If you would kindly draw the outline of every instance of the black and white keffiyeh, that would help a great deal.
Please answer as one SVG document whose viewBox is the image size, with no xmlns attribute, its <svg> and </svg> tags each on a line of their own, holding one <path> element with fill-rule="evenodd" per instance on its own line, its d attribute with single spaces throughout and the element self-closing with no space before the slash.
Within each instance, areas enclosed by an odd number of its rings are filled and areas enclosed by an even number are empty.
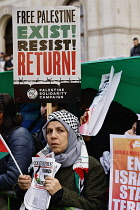
<svg viewBox="0 0 140 210">
<path fill-rule="evenodd" d="M 59 119 L 63 121 L 71 127 L 75 132 L 77 136 L 80 136 L 79 131 L 79 122 L 78 118 L 71 113 L 65 110 L 59 110 L 61 111 L 57 111 L 50 114 L 48 118 L 48 121 L 50 121 L 55 118 L 56 119 L 60 120 Z"/>
</svg>

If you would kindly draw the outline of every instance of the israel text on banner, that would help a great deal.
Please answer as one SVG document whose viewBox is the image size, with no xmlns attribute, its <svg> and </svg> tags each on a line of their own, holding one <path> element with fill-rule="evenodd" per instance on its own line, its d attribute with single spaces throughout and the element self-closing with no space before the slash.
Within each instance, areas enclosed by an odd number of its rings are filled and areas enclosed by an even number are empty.
<svg viewBox="0 0 140 210">
<path fill-rule="evenodd" d="M 111 139 L 110 137 L 111 143 L 111 162 L 110 181 L 110 185 L 109 204 L 109 210 L 132 209 L 139 210 L 140 208 L 140 136 L 136 136 L 116 135 L 111 135 Z"/>
</svg>

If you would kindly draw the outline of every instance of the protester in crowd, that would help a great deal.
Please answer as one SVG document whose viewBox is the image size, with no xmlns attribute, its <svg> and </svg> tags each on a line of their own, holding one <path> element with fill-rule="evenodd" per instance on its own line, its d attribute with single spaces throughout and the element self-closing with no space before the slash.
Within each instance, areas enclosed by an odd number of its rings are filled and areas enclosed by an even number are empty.
<svg viewBox="0 0 140 210">
<path fill-rule="evenodd" d="M 137 115 L 131 110 L 125 107 L 118 103 L 113 101 L 110 105 L 109 109 L 107 113 L 102 126 L 97 135 L 93 136 L 84 136 L 84 138 L 89 155 L 90 155 L 99 160 L 104 168 L 108 184 L 108 189 L 109 187 L 109 180 L 110 176 L 108 172 L 110 169 L 110 134 L 124 134 L 126 130 L 128 130 L 137 119 Z M 81 118 L 81 124 L 87 121 L 88 119 L 88 111 L 85 110 L 90 108 L 91 103 L 92 105 L 93 100 L 97 93 L 97 90 L 90 88 L 86 88 L 88 89 L 83 89 L 81 92 L 81 99 L 78 104 L 81 110 L 81 114 L 84 113 Z"/>
<path fill-rule="evenodd" d="M 104 151 L 110 151 L 110 134 L 124 134 L 126 130 L 130 129 L 133 123 L 137 121 L 137 115 L 131 110 L 114 101 L 110 104 L 110 106 L 102 126 L 100 130 L 97 134 L 96 136 L 90 136 L 92 137 L 87 136 L 86 140 L 88 140 L 89 141 L 85 141 L 89 155 L 93 156 L 94 157 L 99 161 Z M 82 115 L 81 120 L 80 118 L 82 124 L 83 123 L 87 121 L 87 115 L 86 108 L 87 110 L 90 106 L 97 92 L 97 91 L 91 88 L 86 88 L 88 89 L 83 89 L 81 92 L 81 101 L 79 101 L 79 106 L 81 110 L 81 114 L 85 112 L 86 113 Z"/>
<path fill-rule="evenodd" d="M 23 120 L 21 126 L 25 127 L 30 133 L 34 133 L 38 131 L 37 130 L 42 126 L 42 119 L 40 111 L 40 103 L 19 103 L 18 106 L 18 112 L 22 114 L 23 118 Z"/>
<path fill-rule="evenodd" d="M 125 134 L 128 135 L 140 135 L 140 120 L 137 120 L 132 126 L 132 128 L 126 131 Z"/>
<path fill-rule="evenodd" d="M 0 61 L 4 61 L 4 53 L 2 52 L 0 52 Z"/>
<path fill-rule="evenodd" d="M 23 117 L 23 121 L 21 125 L 26 128 L 27 128 L 29 132 L 34 133 L 38 132 L 40 129 L 45 123 L 47 119 L 47 103 L 41 103 L 41 106 L 40 103 L 20 103 L 22 104 L 18 104 L 19 113 L 21 113 Z M 52 104 L 52 112 L 55 111 L 59 110 L 59 107 L 56 102 L 55 104 Z M 42 130 L 41 131 L 42 133 Z"/>
<path fill-rule="evenodd" d="M 46 177 L 45 180 L 44 185 L 46 189 L 51 195 L 51 202 L 49 208 L 50 209 L 69 207 L 72 207 L 80 209 L 93 210 L 100 210 L 106 208 L 106 201 L 105 197 L 106 191 L 106 178 L 102 167 L 99 162 L 92 157 L 89 157 L 87 153 L 85 144 L 81 136 L 78 131 L 79 125 L 78 118 L 69 112 L 65 110 L 61 110 L 50 114 L 47 123 L 43 127 L 43 133 L 46 140 L 48 144 L 48 152 L 54 151 L 55 155 L 55 161 L 61 164 L 60 168 L 56 174 L 55 178 L 51 177 Z M 25 191 L 30 187 L 31 183 L 31 177 L 24 175 L 20 175 L 18 179 L 18 183 L 21 189 Z M 84 183 L 82 178 L 85 179 Z"/>
<path fill-rule="evenodd" d="M 13 62 L 10 55 L 5 55 L 4 58 L 5 62 L 4 69 L 6 71 L 13 70 Z"/>
<path fill-rule="evenodd" d="M 20 169 L 23 174 L 27 174 L 28 168 L 31 162 L 31 157 L 36 154 L 35 153 L 35 149 L 34 147 L 32 138 L 29 132 L 24 128 L 20 126 L 21 122 L 22 122 L 22 118 L 21 114 L 17 113 L 17 108 L 13 98 L 10 95 L 1 93 L 0 96 L 0 133 L 3 137 L 12 153 Z M 0 160 L 0 191 L 3 191 L 12 190 L 14 185 L 17 183 L 18 177 L 20 173 L 12 158 L 10 154 L 7 155 Z M 0 204 L 3 199 L 2 200 L 0 196 Z M 14 206 L 13 210 L 16 210 L 16 207 Z M 0 209 L 2 209 L 1 205 Z"/>
<path fill-rule="evenodd" d="M 47 109 L 48 103 L 41 103 L 41 106 L 40 103 L 20 103 L 22 104 L 18 104 L 18 109 L 19 113 L 21 113 L 23 117 L 23 121 L 21 125 L 22 126 L 26 128 L 31 134 L 32 132 L 32 136 L 36 138 L 39 143 L 41 148 L 44 148 L 46 145 L 46 141 L 43 136 L 42 129 L 43 125 L 46 123 L 47 119 Z M 67 104 L 65 103 L 53 103 L 51 104 L 52 110 L 52 112 L 67 108 Z M 38 146 L 37 144 L 36 146 Z"/>
<path fill-rule="evenodd" d="M 110 163 L 110 153 L 109 151 L 106 151 L 102 153 L 104 154 L 100 157 L 100 161 L 104 169 L 106 175 L 107 173 L 108 175 L 108 181 L 109 179 Z M 132 125 L 131 129 L 127 130 L 124 134 L 127 136 L 140 135 L 140 120 L 138 120 Z"/>
<path fill-rule="evenodd" d="M 131 49 L 130 54 L 131 58 L 133 56 L 140 56 L 140 44 L 138 38 L 135 37 L 133 40 L 133 43 L 134 45 Z"/>
<path fill-rule="evenodd" d="M 87 108 L 88 110 L 90 106 L 91 105 L 93 100 L 98 92 L 96 89 L 92 88 L 85 88 L 87 89 L 82 89 L 81 92 L 81 97 L 77 103 L 78 108 L 79 106 L 80 112 L 80 117 L 83 115 Z"/>
<path fill-rule="evenodd" d="M 53 103 L 51 104 L 52 108 L 52 112 L 58 111 L 63 109 L 67 109 L 68 104 L 66 103 Z M 46 120 L 47 120 L 47 103 L 41 103 L 41 111 L 40 109 L 42 117 Z"/>
</svg>

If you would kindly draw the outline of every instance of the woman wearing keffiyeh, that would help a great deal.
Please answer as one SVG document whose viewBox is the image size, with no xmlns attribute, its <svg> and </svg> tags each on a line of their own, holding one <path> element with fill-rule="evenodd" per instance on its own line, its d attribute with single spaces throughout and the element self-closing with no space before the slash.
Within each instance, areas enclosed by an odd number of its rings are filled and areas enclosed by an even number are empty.
<svg viewBox="0 0 140 210">
<path fill-rule="evenodd" d="M 78 118 L 69 112 L 64 110 L 50 113 L 47 123 L 43 127 L 43 133 L 46 140 L 48 144 L 48 153 L 52 151 L 55 153 L 55 161 L 61 164 L 60 170 L 56 173 L 55 178 L 51 177 L 46 177 L 45 180 L 44 185 L 46 189 L 51 195 L 51 201 L 49 209 L 73 209 L 96 210 L 106 209 L 106 202 L 105 198 L 106 190 L 106 180 L 104 172 L 102 167 L 99 162 L 92 157 L 88 156 L 85 144 L 81 136 L 78 131 L 79 125 Z M 20 175 L 19 180 L 19 185 L 22 189 L 26 190 L 29 188 L 31 180 L 29 180 L 28 184 L 24 182 L 24 177 Z"/>
</svg>

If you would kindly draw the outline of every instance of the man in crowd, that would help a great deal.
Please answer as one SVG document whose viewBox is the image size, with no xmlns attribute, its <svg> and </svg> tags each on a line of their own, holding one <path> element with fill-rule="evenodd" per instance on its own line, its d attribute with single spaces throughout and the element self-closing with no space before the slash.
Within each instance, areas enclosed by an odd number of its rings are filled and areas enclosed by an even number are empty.
<svg viewBox="0 0 140 210">
<path fill-rule="evenodd" d="M 131 57 L 136 56 L 140 56 L 140 44 L 138 38 L 134 38 L 133 41 L 134 47 L 131 48 L 130 55 Z"/>
</svg>

